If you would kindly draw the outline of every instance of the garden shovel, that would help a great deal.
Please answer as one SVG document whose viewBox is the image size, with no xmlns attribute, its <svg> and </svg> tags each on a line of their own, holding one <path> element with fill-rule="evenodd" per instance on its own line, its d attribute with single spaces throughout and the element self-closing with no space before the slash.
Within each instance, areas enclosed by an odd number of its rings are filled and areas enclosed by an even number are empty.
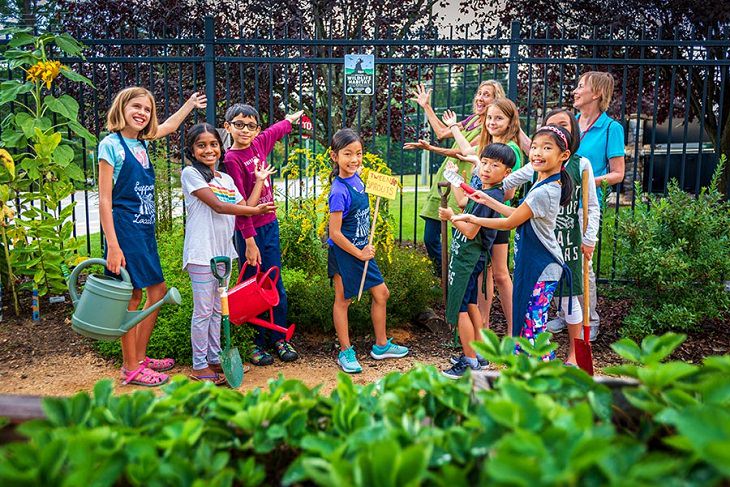
<svg viewBox="0 0 730 487">
<path fill-rule="evenodd" d="M 592 352 L 590 342 L 590 318 L 589 271 L 590 261 L 584 254 L 583 259 L 583 339 L 575 338 L 574 341 L 577 365 L 591 376 L 594 375 Z M 582 232 L 585 234 L 588 222 L 588 183 L 589 185 L 588 171 L 583 171 L 582 176 L 582 203 L 583 219 Z"/>
<path fill-rule="evenodd" d="M 231 261 L 229 257 L 225 256 L 219 256 L 211 259 L 211 270 L 218 282 L 221 302 L 221 324 L 223 328 L 225 337 L 225 345 L 220 355 L 221 365 L 228 384 L 233 388 L 237 388 L 242 384 L 244 372 L 242 360 L 237 348 L 231 348 L 231 337 L 229 316 L 228 297 L 226 286 L 226 281 L 230 274 L 231 270 Z M 218 264 L 224 264 L 224 272 L 221 276 L 219 272 Z"/>
</svg>

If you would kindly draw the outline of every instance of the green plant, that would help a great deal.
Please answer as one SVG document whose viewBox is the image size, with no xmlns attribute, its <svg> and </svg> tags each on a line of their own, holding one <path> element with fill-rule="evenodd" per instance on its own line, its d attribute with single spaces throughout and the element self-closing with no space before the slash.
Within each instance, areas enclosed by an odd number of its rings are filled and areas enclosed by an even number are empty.
<svg viewBox="0 0 730 487">
<path fill-rule="evenodd" d="M 148 345 L 148 355 L 155 357 L 171 357 L 181 364 L 191 364 L 192 354 L 190 336 L 190 324 L 193 308 L 192 290 L 189 275 L 181 267 L 181 262 L 184 240 L 184 233 L 181 220 L 177 220 L 171 231 L 162 235 L 158 240 L 158 247 L 163 273 L 168 287 L 176 287 L 180 292 L 182 300 L 180 306 L 166 305 L 161 308 Z M 238 347 L 243 358 L 247 357 L 253 335 L 252 327 L 244 326 L 232 326 L 233 345 Z M 111 358 L 117 361 L 121 360 L 120 340 L 106 342 L 102 341 L 96 342 L 96 349 L 104 358 Z M 234 262 L 231 283 L 237 279 L 237 270 Z"/>
<path fill-rule="evenodd" d="M 670 183 L 667 197 L 642 195 L 637 184 L 637 200 L 645 199 L 647 205 L 638 205 L 632 218 L 623 217 L 618 232 L 619 264 L 624 275 L 637 286 L 636 305 L 626 319 L 625 335 L 640 337 L 641 333 L 671 330 L 690 330 L 706 319 L 715 318 L 730 309 L 730 295 L 724 289 L 723 280 L 730 276 L 730 204 L 717 188 L 717 181 L 727 160 L 722 156 L 710 186 L 702 189 L 696 198 L 680 189 L 675 180 Z"/>
<path fill-rule="evenodd" d="M 310 198 L 304 199 L 295 199 L 291 198 L 288 211 L 284 216 L 279 218 L 282 261 L 286 269 L 300 269 L 309 275 L 326 272 L 327 257 L 325 247 L 317 232 L 318 217 L 314 200 Z"/>
<path fill-rule="evenodd" d="M 148 390 L 115 396 L 110 380 L 98 382 L 92 396 L 82 392 L 71 398 L 48 398 L 42 403 L 47 419 L 24 423 L 18 430 L 28 440 L 0 446 L 0 481 L 5 485 L 170 485 L 265 485 L 386 486 L 415 485 L 725 485 L 730 479 L 730 356 L 707 358 L 702 366 L 663 361 L 683 342 L 680 334 L 645 338 L 640 345 L 626 338 L 612 346 L 628 363 L 611 371 L 637 380 L 612 392 L 580 370 L 514 352 L 515 340 L 487 332 L 476 348 L 502 371 L 489 389 L 473 390 L 470 380 L 450 381 L 432 367 L 418 367 L 406 373 L 393 372 L 376 383 L 356 386 L 346 374 L 339 374 L 337 385 L 328 396 L 283 376 L 246 394 L 176 377 L 159 398 Z M 534 346 L 519 338 L 522 347 L 538 357 L 554 347 L 543 334 Z M 614 396 L 630 404 L 620 410 Z"/>
<path fill-rule="evenodd" d="M 429 307 L 440 301 L 441 297 L 441 289 L 437 280 L 433 274 L 431 261 L 420 252 L 412 248 L 394 246 L 392 253 L 392 260 L 383 260 L 379 263 L 386 283 L 390 292 L 390 297 L 388 305 L 388 317 L 391 323 L 402 323 L 407 322 Z"/>
<path fill-rule="evenodd" d="M 83 46 L 67 34 L 32 36 L 29 29 L 3 29 L 2 34 L 10 34 L 11 38 L 2 54 L 2 60 L 9 73 L 20 71 L 25 72 L 25 80 L 9 79 L 0 83 L 0 107 L 12 106 L 1 123 L 0 145 L 13 154 L 16 161 L 13 175 L 7 163 L 4 165 L 7 173 L 0 176 L 0 199 L 5 209 L 7 200 L 18 202 L 15 215 L 4 210 L 3 257 L 8 268 L 9 286 L 15 296 L 16 277 L 26 276 L 32 279 L 21 284 L 22 288 L 37 287 L 41 296 L 51 290 L 61 290 L 66 287 L 60 264 L 72 262 L 76 248 L 75 239 L 71 238 L 73 204 L 60 208 L 61 201 L 73 193 L 75 181 L 85 181 L 85 176 L 81 168 L 83 155 L 78 140 L 64 134 L 74 133 L 92 146 L 96 143 L 95 137 L 78 122 L 79 105 L 70 95 L 55 96 L 52 88 L 59 74 L 71 82 L 80 82 L 93 86 L 89 80 L 49 56 L 53 48 L 69 56 L 78 57 L 82 55 Z"/>
</svg>

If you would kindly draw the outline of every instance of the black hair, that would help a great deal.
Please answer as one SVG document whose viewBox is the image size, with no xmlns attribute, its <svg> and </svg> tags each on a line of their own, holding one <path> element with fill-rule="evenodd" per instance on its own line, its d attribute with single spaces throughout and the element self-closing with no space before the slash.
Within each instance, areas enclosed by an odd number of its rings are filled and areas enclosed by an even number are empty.
<svg viewBox="0 0 730 487">
<path fill-rule="evenodd" d="M 260 124 L 260 120 L 258 111 L 251 105 L 238 103 L 233 105 L 226 110 L 225 117 L 225 122 L 230 122 L 236 117 L 240 115 L 244 117 L 253 117 L 256 121 L 257 124 Z"/>
<path fill-rule="evenodd" d="M 561 126 L 551 124 L 539 128 L 533 136 L 533 140 L 539 135 L 545 135 L 551 137 L 561 151 L 569 151 L 573 143 L 573 138 L 569 132 Z M 574 187 L 572 179 L 565 170 L 565 166 L 570 158 L 564 162 L 560 172 L 561 193 L 560 206 L 566 206 L 571 199 Z M 562 137 L 556 132 L 560 132 L 564 137 Z"/>
<path fill-rule="evenodd" d="M 516 165 L 516 154 L 508 145 L 501 143 L 490 143 L 481 151 L 480 158 L 485 158 L 494 159 L 499 161 L 507 167 L 511 169 Z"/>
<path fill-rule="evenodd" d="M 562 108 L 556 108 L 547 113 L 544 119 L 544 124 L 552 117 L 564 113 L 569 116 L 570 124 L 570 132 L 572 136 L 572 141 L 570 149 L 572 155 L 577 154 L 578 150 L 580 146 L 580 137 L 576 136 L 581 133 L 580 132 L 578 121 L 573 112 L 569 110 Z"/>
<path fill-rule="evenodd" d="M 221 154 L 217 165 L 222 166 L 219 162 L 223 160 L 224 152 L 222 140 L 219 133 L 211 124 L 203 122 L 196 124 L 189 128 L 186 133 L 185 152 L 186 157 L 191 161 L 191 165 L 202 175 L 206 182 L 210 182 L 214 177 L 213 171 L 206 165 L 198 161 L 193 154 L 193 148 L 199 136 L 205 133 L 210 133 L 214 135 L 219 144 Z M 222 167 L 218 167 L 218 170 L 223 172 Z"/>
<path fill-rule="evenodd" d="M 350 128 L 342 128 L 333 135 L 330 150 L 336 154 L 338 152 L 354 142 L 359 142 L 364 147 L 363 140 L 357 132 Z M 330 172 L 329 178 L 330 184 L 334 179 L 335 177 L 339 175 L 339 166 L 334 160 L 332 161 L 333 167 L 331 174 Z"/>
</svg>

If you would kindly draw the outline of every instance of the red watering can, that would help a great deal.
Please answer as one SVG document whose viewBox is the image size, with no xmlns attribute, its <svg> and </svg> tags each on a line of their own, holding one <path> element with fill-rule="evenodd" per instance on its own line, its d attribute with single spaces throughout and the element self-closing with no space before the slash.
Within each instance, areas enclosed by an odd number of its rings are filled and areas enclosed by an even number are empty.
<svg viewBox="0 0 730 487">
<path fill-rule="evenodd" d="M 260 266 L 256 265 L 256 275 L 244 281 L 243 280 L 248 264 L 244 263 L 235 286 L 228 291 L 228 298 L 230 322 L 236 325 L 247 323 L 253 324 L 284 333 L 288 342 L 296 329 L 293 324 L 287 328 L 277 325 L 273 321 L 273 307 L 279 304 L 280 299 L 276 285 L 280 276 L 280 271 L 278 267 L 274 266 L 264 273 L 260 272 Z M 269 321 L 257 317 L 269 310 Z"/>
</svg>

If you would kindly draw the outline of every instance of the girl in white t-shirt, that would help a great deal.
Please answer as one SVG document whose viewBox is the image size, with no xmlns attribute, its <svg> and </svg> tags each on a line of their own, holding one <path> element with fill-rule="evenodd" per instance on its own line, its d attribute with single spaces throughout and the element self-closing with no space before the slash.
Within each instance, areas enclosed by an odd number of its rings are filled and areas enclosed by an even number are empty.
<svg viewBox="0 0 730 487">
<path fill-rule="evenodd" d="M 227 256 L 233 259 L 237 257 L 232 241 L 236 215 L 245 216 L 268 213 L 275 210 L 275 203 L 265 203 L 254 206 L 248 206 L 229 175 L 218 171 L 216 167 L 223 158 L 223 148 L 220 136 L 211 124 L 201 123 L 189 128 L 186 137 L 186 156 L 193 163 L 182 171 L 181 180 L 187 212 L 183 258 L 183 267 L 191 277 L 194 305 L 191 326 L 191 337 L 193 356 L 193 379 L 210 381 L 220 385 L 225 381 L 219 361 L 221 312 L 220 301 L 217 292 L 218 284 L 210 268 L 210 259 L 216 256 Z M 258 190 L 274 171 L 267 164 L 255 172 Z"/>
</svg>

